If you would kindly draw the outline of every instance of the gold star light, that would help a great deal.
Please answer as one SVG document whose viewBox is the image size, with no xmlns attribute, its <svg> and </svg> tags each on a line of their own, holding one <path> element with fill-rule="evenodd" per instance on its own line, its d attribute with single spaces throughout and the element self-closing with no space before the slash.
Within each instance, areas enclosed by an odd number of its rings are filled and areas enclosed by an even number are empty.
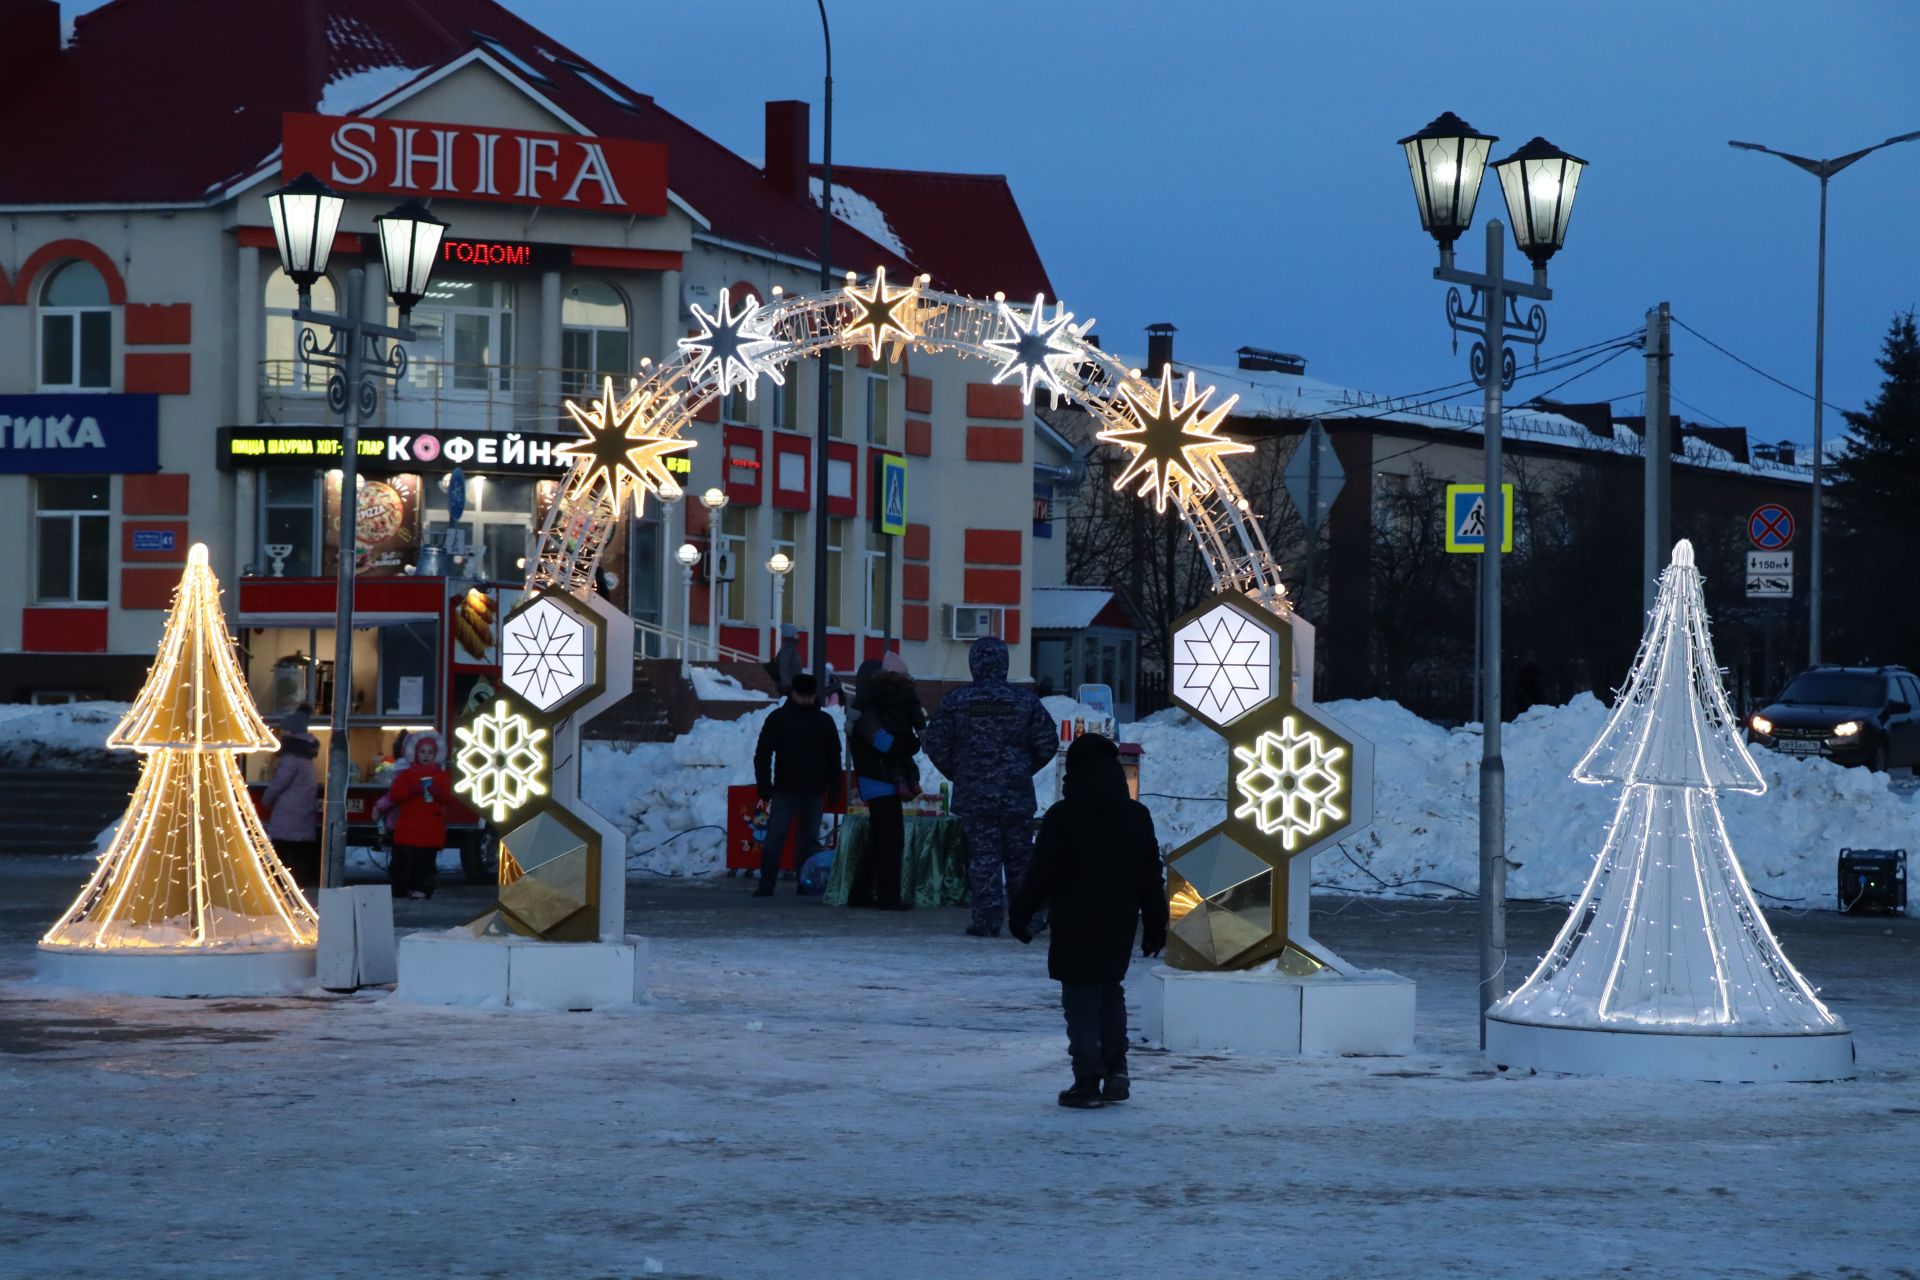
<svg viewBox="0 0 1920 1280">
<path fill-rule="evenodd" d="M 630 493 L 636 497 L 636 512 L 641 511 L 645 493 L 657 494 L 679 486 L 665 467 L 665 456 L 693 448 L 694 440 L 677 436 L 679 397 L 655 385 L 634 383 L 625 399 L 615 399 L 611 377 L 603 380 L 603 392 L 588 411 L 569 400 L 564 407 L 585 432 L 585 438 L 562 445 L 556 451 L 574 465 L 566 487 L 570 498 L 590 498 L 602 485 L 616 512 L 622 510 Z"/>
<path fill-rule="evenodd" d="M 1195 376 L 1189 372 L 1184 393 L 1176 403 L 1171 365 L 1165 366 L 1154 399 L 1142 399 L 1136 379 L 1122 385 L 1121 404 L 1131 422 L 1099 432 L 1097 438 L 1129 449 L 1132 455 L 1126 468 L 1114 484 L 1115 491 L 1136 487 L 1140 497 L 1154 496 L 1157 511 L 1164 513 L 1169 498 L 1205 495 L 1213 490 L 1212 474 L 1221 455 L 1253 452 L 1253 446 L 1212 434 L 1238 400 L 1234 395 L 1210 412 L 1205 406 L 1214 388 L 1196 392 Z"/>
<path fill-rule="evenodd" d="M 875 359 L 879 358 L 883 347 L 892 339 L 910 343 L 918 336 L 913 324 L 912 304 L 917 298 L 919 285 L 917 280 L 902 289 L 889 293 L 886 283 L 885 267 L 878 267 L 869 292 L 865 295 L 851 282 L 842 292 L 860 308 L 860 315 L 845 327 L 850 335 L 865 329 L 865 338 Z"/>
</svg>

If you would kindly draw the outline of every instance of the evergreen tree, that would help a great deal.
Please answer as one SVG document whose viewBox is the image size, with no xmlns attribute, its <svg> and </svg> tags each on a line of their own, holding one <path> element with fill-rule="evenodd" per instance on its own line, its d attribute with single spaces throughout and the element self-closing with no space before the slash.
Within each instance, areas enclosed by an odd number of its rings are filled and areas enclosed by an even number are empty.
<svg viewBox="0 0 1920 1280">
<path fill-rule="evenodd" d="M 1851 437 L 1828 480 L 1834 539 L 1828 560 L 1828 584 L 1838 603 L 1835 653 L 1857 660 L 1920 663 L 1920 593 L 1891 588 L 1894 574 L 1920 541 L 1920 334 L 1913 311 L 1895 316 L 1877 362 L 1886 376 L 1878 396 L 1862 411 L 1845 413 Z"/>
</svg>

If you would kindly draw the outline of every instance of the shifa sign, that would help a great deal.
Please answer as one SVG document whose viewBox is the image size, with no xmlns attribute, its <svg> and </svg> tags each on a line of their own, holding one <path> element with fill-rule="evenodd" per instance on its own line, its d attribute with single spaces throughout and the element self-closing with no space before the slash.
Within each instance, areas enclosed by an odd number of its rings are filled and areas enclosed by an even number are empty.
<svg viewBox="0 0 1920 1280">
<path fill-rule="evenodd" d="M 20 474 L 147 473 L 158 471 L 158 405 L 156 395 L 80 395 L 0 395 L 0 473 Z"/>
</svg>

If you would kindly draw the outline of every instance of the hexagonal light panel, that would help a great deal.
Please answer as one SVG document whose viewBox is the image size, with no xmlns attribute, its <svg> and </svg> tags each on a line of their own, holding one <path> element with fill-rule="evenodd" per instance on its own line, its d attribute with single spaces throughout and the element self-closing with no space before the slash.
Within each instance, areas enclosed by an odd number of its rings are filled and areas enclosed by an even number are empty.
<svg viewBox="0 0 1920 1280">
<path fill-rule="evenodd" d="M 1292 853 L 1347 817 L 1347 798 L 1351 788 L 1347 750 L 1298 717 L 1287 714 L 1276 729 L 1263 730 L 1249 746 L 1234 746 L 1233 757 L 1240 762 L 1233 779 L 1236 801 L 1233 817 L 1249 820 L 1263 835 L 1278 836 L 1285 851 Z"/>
<path fill-rule="evenodd" d="M 1223 727 L 1265 703 L 1278 693 L 1281 673 L 1281 636 L 1246 611 L 1220 600 L 1183 623 L 1174 631 L 1171 695 L 1186 708 L 1217 727 Z"/>
<path fill-rule="evenodd" d="M 1209 969 L 1226 967 L 1259 948 L 1270 948 L 1275 940 L 1275 867 L 1242 846 L 1218 827 L 1175 852 L 1169 862 L 1169 962 L 1178 968 Z"/>
<path fill-rule="evenodd" d="M 504 823 L 509 816 L 550 791 L 550 760 L 546 729 L 536 727 L 511 700 L 502 695 L 484 709 L 462 717 L 455 725 L 454 789 L 496 824 Z"/>
<path fill-rule="evenodd" d="M 508 615 L 501 627 L 500 654 L 502 681 L 522 701 L 541 714 L 558 719 L 574 706 L 592 697 L 601 686 L 599 631 L 602 624 L 597 615 L 579 606 L 563 593 L 548 591 L 535 596 Z"/>
</svg>

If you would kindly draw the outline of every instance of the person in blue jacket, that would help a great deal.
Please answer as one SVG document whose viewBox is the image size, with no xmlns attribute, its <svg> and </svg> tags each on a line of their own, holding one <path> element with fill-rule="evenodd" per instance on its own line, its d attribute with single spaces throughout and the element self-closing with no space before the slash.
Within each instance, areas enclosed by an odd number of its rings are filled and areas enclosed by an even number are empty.
<svg viewBox="0 0 1920 1280">
<path fill-rule="evenodd" d="M 1032 853 L 1032 822 L 1037 803 L 1032 778 L 1053 759 L 1057 749 L 1057 725 L 1033 692 L 1008 683 L 1009 652 L 1004 640 L 989 636 L 974 643 L 968 657 L 973 684 L 946 694 L 923 735 L 922 750 L 952 786 L 952 811 L 960 821 L 967 846 L 972 915 L 966 934 L 978 937 L 999 936 L 1005 919 L 1007 886 L 1021 883 Z"/>
</svg>

